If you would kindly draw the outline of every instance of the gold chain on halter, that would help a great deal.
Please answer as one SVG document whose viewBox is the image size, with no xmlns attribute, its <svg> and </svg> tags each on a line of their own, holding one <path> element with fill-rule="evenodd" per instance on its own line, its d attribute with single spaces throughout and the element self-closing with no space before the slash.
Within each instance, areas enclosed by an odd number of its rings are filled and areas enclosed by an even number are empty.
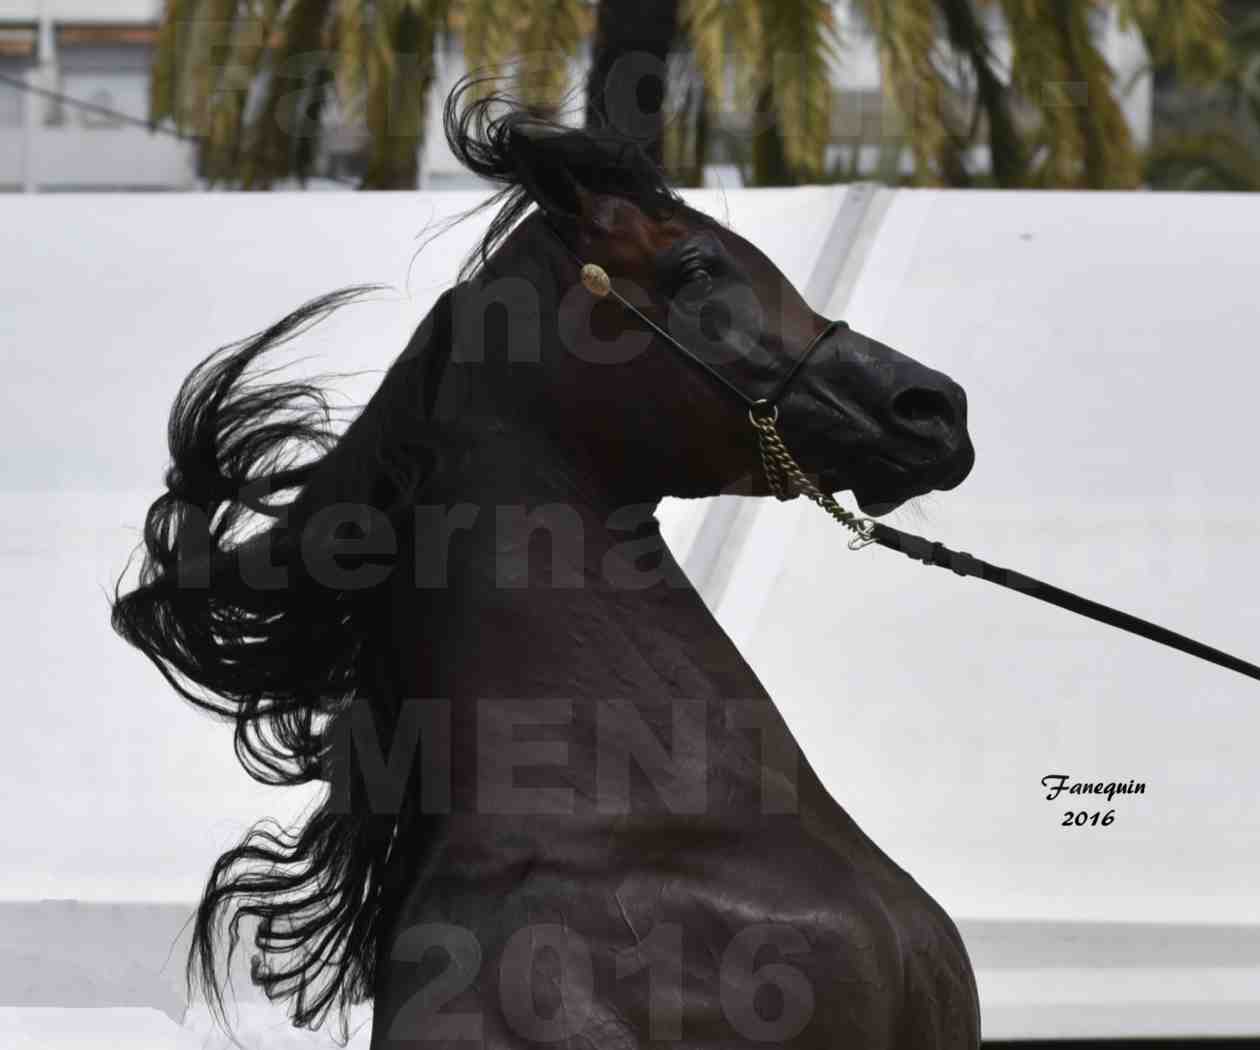
<svg viewBox="0 0 1260 1050">
<path fill-rule="evenodd" d="M 780 501 L 788 501 L 802 494 L 822 508 L 839 523 L 857 534 L 849 543 L 850 549 L 857 550 L 873 542 L 874 521 L 855 515 L 841 507 L 831 496 L 821 491 L 803 472 L 790 453 L 776 427 L 778 412 L 777 406 L 768 406 L 771 410 L 768 414 L 757 412 L 767 406 L 766 402 L 757 402 L 749 409 L 749 420 L 757 431 L 761 457 L 766 478 L 773 495 Z"/>
</svg>

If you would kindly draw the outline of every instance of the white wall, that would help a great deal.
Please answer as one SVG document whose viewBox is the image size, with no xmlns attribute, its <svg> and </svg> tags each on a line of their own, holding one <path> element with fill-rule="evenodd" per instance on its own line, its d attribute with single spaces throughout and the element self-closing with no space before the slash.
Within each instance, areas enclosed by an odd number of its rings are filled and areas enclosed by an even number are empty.
<svg viewBox="0 0 1260 1050">
<path fill-rule="evenodd" d="M 767 685 L 825 783 L 865 830 L 970 930 L 1004 931 L 1019 951 L 983 951 L 1006 964 L 978 967 L 991 1036 L 1260 1033 L 1260 808 L 1260 776 L 1253 757 L 1260 719 L 1256 682 L 1002 589 L 916 563 L 880 547 L 849 553 L 844 532 L 809 505 L 754 504 L 732 532 L 734 570 L 711 589 L 719 616 Z M 1141 616 L 1260 663 L 1260 501 L 1251 472 L 1260 308 L 1245 247 L 1260 231 L 1260 201 L 1248 195 L 880 191 L 863 267 L 847 299 L 837 294 L 828 313 L 956 377 L 968 391 L 977 465 L 961 489 L 920 500 L 890 517 L 891 523 Z M 1089 781 L 1144 780 L 1142 796 L 1048 801 L 1040 779 L 1051 772 Z M 1115 809 L 1111 827 L 1061 828 L 1064 811 Z M 1045 960 L 1048 944 L 1075 942 L 1080 969 Z"/>
<path fill-rule="evenodd" d="M 958 918 L 978 966 L 988 1035 L 1260 1033 L 1253 986 L 1260 988 L 1259 779 L 1251 753 L 1260 723 L 1252 682 L 1015 595 L 877 550 L 849 553 L 845 534 L 813 507 L 744 500 L 751 512 L 745 542 L 729 541 L 733 570 L 706 594 L 780 706 L 825 783 L 868 833 Z M 347 310 L 294 347 L 294 356 L 316 354 L 303 371 L 384 369 L 471 246 L 480 222 L 459 225 L 417 253 L 422 228 L 481 199 L 480 194 L 398 194 L 0 197 L 0 352 L 4 357 L 0 545 L 9 732 L 0 737 L 0 899 L 193 900 L 213 858 L 259 816 L 294 814 L 304 798 L 255 787 L 235 768 L 224 732 L 193 713 L 108 628 L 106 598 L 164 468 L 163 425 L 177 382 L 206 351 L 265 325 L 304 299 L 349 284 L 383 280 L 398 292 Z M 1260 306 L 1252 293 L 1248 244 L 1260 227 L 1260 204 L 1248 196 L 882 191 L 869 213 L 866 253 L 850 298 L 835 294 L 829 313 L 957 377 L 968 388 L 978 465 L 963 487 L 896 514 L 893 523 L 1137 613 L 1254 660 L 1260 653 L 1256 558 L 1260 505 L 1249 474 Z M 764 247 L 800 285 L 843 244 L 827 244 L 843 189 L 692 195 Z M 1148 782 L 1147 795 L 1117 800 L 1111 828 L 1062 828 L 1038 781 L 1047 773 Z M 662 515 L 682 558 L 711 504 L 669 504 Z M 380 371 L 341 386 L 361 402 Z"/>
<path fill-rule="evenodd" d="M 43 1050 L 100 1045 L 227 1048 L 201 1006 L 184 1016 L 180 968 L 188 937 L 179 930 L 216 856 L 263 815 L 292 820 L 310 794 L 263 789 L 247 779 L 233 760 L 228 733 L 180 701 L 151 666 L 110 632 L 107 597 L 136 540 L 145 509 L 158 492 L 165 463 L 164 426 L 174 392 L 188 369 L 208 351 L 267 325 L 297 304 L 338 287 L 379 280 L 396 291 L 344 311 L 305 335 L 282 361 L 313 355 L 297 372 L 367 370 L 365 375 L 336 384 L 343 404 L 366 399 L 484 227 L 484 217 L 458 225 L 420 252 L 422 232 L 485 199 L 483 193 L 270 194 L 0 197 L 0 349 L 7 378 L 0 390 L 0 439 L 8 450 L 0 476 L 0 628 L 5 640 L 7 726 L 0 745 L 0 931 L 0 1045 Z M 797 281 L 809 276 L 840 195 L 827 188 L 743 195 L 698 194 L 693 199 L 742 228 L 766 230 L 758 241 Z M 279 1008 L 259 1002 L 238 969 L 241 1044 L 247 1048 L 332 1047 L 330 1038 L 291 1030 Z M 667 511 L 672 535 L 682 543 L 705 508 L 697 502 Z"/>
<path fill-rule="evenodd" d="M 162 7 L 161 0 L 0 0 L 0 21 L 31 22 L 38 20 L 43 14 L 55 21 L 81 23 L 119 24 L 152 22 L 160 18 Z"/>
<path fill-rule="evenodd" d="M 111 634 L 105 592 L 122 569 L 165 467 L 164 422 L 179 381 L 203 354 L 269 324 L 308 298 L 351 284 L 384 282 L 398 292 L 346 309 L 304 337 L 292 355 L 322 354 L 306 372 L 367 370 L 369 374 L 337 385 L 350 399 L 365 400 L 483 229 L 484 218 L 454 226 L 418 255 L 420 231 L 485 199 L 482 193 L 148 195 L 0 198 L 0 349 L 6 362 L 0 437 L 9 451 L 0 480 L 0 562 L 9 585 L 0 594 L 0 621 L 8 635 L 8 672 L 21 731 L 0 738 L 0 816 L 14 832 L 0 848 L 0 897 L 185 900 L 196 896 L 212 858 L 245 824 L 276 806 L 277 793 L 253 788 L 237 770 L 223 735 L 179 701 L 150 666 Z M 758 243 L 801 281 L 812 268 L 839 195 L 829 189 L 694 196 L 738 226 L 765 230 Z"/>
<path fill-rule="evenodd" d="M 954 913 L 969 916 L 1259 922 L 1260 782 L 1249 743 L 1260 733 L 1256 685 L 1243 677 L 1009 592 L 874 548 L 850 554 L 832 522 L 802 502 L 756 505 L 756 526 L 722 592 L 720 612 L 780 702 L 790 706 L 822 775 L 875 838 L 925 876 Z M 1254 661 L 1260 661 L 1260 498 L 1250 476 L 1252 402 L 1260 380 L 1253 339 L 1260 320 L 1249 264 L 1234 253 L 1260 225 L 1260 202 L 1247 195 L 1209 195 L 883 191 L 888 206 L 844 313 L 853 326 L 953 375 L 967 388 L 978 464 L 962 487 L 898 510 L 891 523 L 1146 617 Z M 1046 802 L 1038 780 L 1056 770 L 1081 778 L 1147 780 L 1147 795 L 1120 801 L 1112 828 L 1069 831 L 1055 821 L 1071 805 Z"/>
<path fill-rule="evenodd" d="M 29 136 L 5 128 L 0 131 L 0 184 L 11 181 L 16 184 L 22 178 L 24 150 L 31 180 L 41 191 L 126 189 L 183 190 L 195 185 L 194 157 L 186 144 L 169 136 L 152 134 L 139 127 L 82 128 L 72 126 L 35 128 Z"/>
</svg>

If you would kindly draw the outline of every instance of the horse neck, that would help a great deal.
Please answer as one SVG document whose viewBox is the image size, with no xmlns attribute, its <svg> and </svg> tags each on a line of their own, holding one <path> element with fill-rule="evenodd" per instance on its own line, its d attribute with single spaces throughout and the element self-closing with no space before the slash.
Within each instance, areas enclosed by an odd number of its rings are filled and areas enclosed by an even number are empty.
<svg viewBox="0 0 1260 1050">
<path fill-rule="evenodd" d="M 681 698 L 766 697 L 761 684 L 686 578 L 660 535 L 655 502 L 624 503 L 602 488 L 591 465 L 538 430 L 502 420 L 486 420 L 474 427 L 450 466 L 424 499 L 427 525 L 417 532 L 417 557 L 427 559 L 426 586 L 418 590 L 428 636 L 440 645 L 428 685 L 448 697 L 599 697 L 631 699 L 642 703 Z M 436 517 L 445 513 L 448 538 L 439 568 L 433 557 L 444 538 L 435 531 Z"/>
<path fill-rule="evenodd" d="M 825 800 L 788 727 L 751 669 L 681 571 L 660 535 L 654 504 L 620 504 L 602 489 L 591 471 L 537 431 L 499 421 L 478 428 L 421 501 L 412 569 L 427 586 L 406 585 L 391 618 L 391 654 L 403 654 L 401 682 L 411 697 L 438 701 L 450 714 L 450 741 L 426 757 L 427 768 L 451 786 L 448 848 L 479 856 L 498 851 L 505 834 L 534 848 L 607 826 L 610 811 L 603 769 L 624 769 L 625 803 L 611 806 L 647 834 L 663 820 L 712 827 L 719 836 L 793 818 L 799 799 Z M 486 802 L 485 781 L 516 785 L 522 764 L 567 799 L 556 812 Z M 647 777 L 629 775 L 630 756 Z M 521 526 L 531 512 L 538 531 Z M 518 798 L 518 787 L 503 788 L 510 799 Z"/>
<path fill-rule="evenodd" d="M 688 582 L 660 536 L 654 504 L 617 505 L 581 465 L 536 431 L 496 421 L 479 427 L 474 438 L 446 456 L 446 465 L 417 505 L 411 580 L 400 574 L 385 640 L 406 697 L 436 703 L 450 713 L 450 748 L 425 759 L 452 787 L 452 812 L 486 814 L 478 779 L 512 747 L 506 743 L 486 745 L 487 733 L 502 741 L 546 738 L 565 749 L 563 768 L 541 770 L 575 799 L 560 824 L 570 828 L 575 814 L 606 822 L 598 780 L 603 744 L 642 756 L 664 749 L 652 786 L 635 781 L 632 813 L 658 816 L 671 806 L 658 788 L 690 763 L 690 786 L 701 776 L 708 787 L 703 819 L 744 824 L 764 796 L 768 762 L 778 785 L 797 780 L 796 749 L 790 733 L 756 676 Z M 541 836 L 550 820 L 530 812 L 530 825 Z M 521 524 L 532 511 L 537 528 L 531 536 Z M 521 727 L 534 720 L 551 729 Z M 554 767 L 554 755 L 538 764 Z"/>
</svg>

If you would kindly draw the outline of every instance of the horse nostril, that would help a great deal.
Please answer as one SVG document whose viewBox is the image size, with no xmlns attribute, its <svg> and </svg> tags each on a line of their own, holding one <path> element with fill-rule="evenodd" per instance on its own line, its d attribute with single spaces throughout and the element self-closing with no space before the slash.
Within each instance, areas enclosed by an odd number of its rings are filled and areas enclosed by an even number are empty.
<svg viewBox="0 0 1260 1050">
<path fill-rule="evenodd" d="M 892 400 L 891 411 L 893 418 L 901 423 L 913 426 L 917 424 L 932 423 L 939 421 L 951 426 L 957 422 L 957 415 L 955 405 L 945 393 L 932 389 L 920 387 L 912 387 L 898 393 Z"/>
</svg>

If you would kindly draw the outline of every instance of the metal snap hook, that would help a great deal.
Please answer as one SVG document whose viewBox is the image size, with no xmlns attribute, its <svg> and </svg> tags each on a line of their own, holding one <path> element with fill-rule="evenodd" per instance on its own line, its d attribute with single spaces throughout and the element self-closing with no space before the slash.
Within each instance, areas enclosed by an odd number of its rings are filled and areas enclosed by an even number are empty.
<svg viewBox="0 0 1260 1050">
<path fill-rule="evenodd" d="M 870 519 L 862 518 L 855 521 L 853 527 L 858 534 L 848 542 L 848 549 L 855 551 L 860 550 L 876 541 L 874 535 L 875 522 Z"/>
</svg>

